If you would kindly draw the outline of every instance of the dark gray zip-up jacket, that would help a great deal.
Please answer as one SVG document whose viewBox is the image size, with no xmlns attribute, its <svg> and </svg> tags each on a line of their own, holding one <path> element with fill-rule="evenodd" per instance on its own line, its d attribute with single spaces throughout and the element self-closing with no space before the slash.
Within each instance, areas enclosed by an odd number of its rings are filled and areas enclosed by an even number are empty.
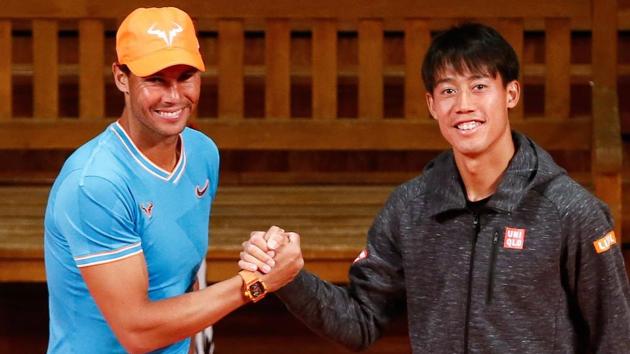
<svg viewBox="0 0 630 354">
<path fill-rule="evenodd" d="M 467 208 L 465 195 L 451 151 L 445 152 L 428 164 L 422 175 L 398 187 L 375 220 L 368 234 L 367 257 L 355 262 L 349 271 L 349 287 L 332 285 L 305 271 L 278 293 L 291 312 L 320 334 L 356 350 L 365 348 L 379 337 L 383 328 L 400 307 L 406 305 L 411 346 L 414 353 L 630 353 L 630 290 L 619 243 L 599 254 L 593 244 L 599 239 L 604 247 L 610 245 L 610 238 L 603 238 L 614 228 L 606 206 L 566 175 L 565 171 L 556 165 L 548 154 L 526 137 L 514 133 L 516 152 L 495 193 L 476 216 Z"/>
</svg>

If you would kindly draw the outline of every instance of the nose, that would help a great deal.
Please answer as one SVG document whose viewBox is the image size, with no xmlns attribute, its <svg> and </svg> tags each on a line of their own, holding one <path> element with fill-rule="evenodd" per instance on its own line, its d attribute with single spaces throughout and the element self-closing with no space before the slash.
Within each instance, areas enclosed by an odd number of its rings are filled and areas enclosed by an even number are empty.
<svg viewBox="0 0 630 354">
<path fill-rule="evenodd" d="M 169 103 L 175 103 L 179 101 L 181 96 L 180 91 L 180 85 L 176 82 L 172 82 L 166 87 L 166 91 L 164 97 L 164 101 L 168 102 Z"/>
<path fill-rule="evenodd" d="M 457 96 L 456 109 L 457 113 L 463 114 L 468 113 L 474 111 L 474 105 L 473 100 L 472 93 L 466 90 L 461 90 Z"/>
</svg>

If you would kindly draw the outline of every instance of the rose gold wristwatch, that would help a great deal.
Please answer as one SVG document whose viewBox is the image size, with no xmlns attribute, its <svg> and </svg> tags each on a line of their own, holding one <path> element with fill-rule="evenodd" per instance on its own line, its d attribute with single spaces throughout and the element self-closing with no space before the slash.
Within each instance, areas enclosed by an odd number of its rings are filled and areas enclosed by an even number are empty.
<svg viewBox="0 0 630 354">
<path fill-rule="evenodd" d="M 259 277 L 257 273 L 246 270 L 242 270 L 238 273 L 242 278 L 244 283 L 243 288 L 243 295 L 250 300 L 255 303 L 261 300 L 266 296 L 267 292 L 266 286 L 263 281 L 259 279 Z"/>
</svg>

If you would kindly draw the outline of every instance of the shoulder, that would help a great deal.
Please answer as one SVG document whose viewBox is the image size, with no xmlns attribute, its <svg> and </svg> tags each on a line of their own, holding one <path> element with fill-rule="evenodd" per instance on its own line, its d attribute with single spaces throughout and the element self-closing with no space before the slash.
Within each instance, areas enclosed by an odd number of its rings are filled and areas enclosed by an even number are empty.
<svg viewBox="0 0 630 354">
<path fill-rule="evenodd" d="M 192 128 L 186 127 L 182 133 L 183 138 L 185 141 L 186 145 L 195 148 L 203 148 L 211 153 L 218 154 L 218 149 L 215 142 L 209 137 L 203 133 L 199 131 Z"/>
<path fill-rule="evenodd" d="M 385 208 L 397 213 L 403 212 L 408 210 L 410 206 L 416 206 L 421 207 L 424 199 L 423 197 L 427 191 L 427 178 L 425 174 L 421 174 L 395 187 L 394 189 L 386 201 Z"/>
<path fill-rule="evenodd" d="M 457 172 L 455 168 L 452 154 L 450 149 L 441 153 L 432 160 L 427 163 L 421 174 L 411 179 L 396 187 L 390 196 L 389 201 L 394 202 L 401 203 L 405 205 L 413 204 L 419 206 L 424 199 L 423 197 L 433 188 L 438 187 L 443 184 L 445 180 L 445 176 L 449 176 Z"/>
<path fill-rule="evenodd" d="M 537 188 L 542 195 L 554 204 L 561 214 L 581 212 L 587 212 L 593 209 L 607 208 L 605 204 L 580 184 L 567 175 L 562 174 L 553 179 L 543 188 Z"/>
<path fill-rule="evenodd" d="M 449 150 L 441 153 L 426 164 L 421 174 L 405 182 L 397 187 L 393 194 L 400 198 L 404 198 L 410 201 L 412 200 L 416 200 L 426 194 L 429 190 L 429 188 L 435 188 L 445 181 L 445 176 L 449 176 L 457 172 L 454 166 L 454 163 L 451 151 Z"/>
<path fill-rule="evenodd" d="M 122 206 L 132 202 L 133 197 L 131 191 L 131 172 L 125 167 L 119 151 L 112 146 L 111 135 L 103 133 L 78 149 L 68 158 L 54 183 L 51 193 L 51 202 L 60 207 L 77 208 L 78 212 L 87 204 L 95 204 L 113 206 Z"/>
<path fill-rule="evenodd" d="M 423 173 L 411 179 L 396 187 L 391 195 L 397 199 L 411 200 L 423 194 L 426 190 L 426 177 Z"/>
<path fill-rule="evenodd" d="M 218 148 L 213 140 L 203 133 L 191 128 L 185 128 L 182 134 L 184 144 L 188 158 L 196 159 L 197 163 L 201 160 L 205 162 L 209 167 L 211 169 L 218 169 L 219 162 L 220 160 Z"/>
<path fill-rule="evenodd" d="M 528 140 L 533 148 L 533 153 L 536 157 L 537 164 L 535 180 L 533 190 L 540 194 L 546 200 L 551 203 L 556 210 L 565 228 L 573 228 L 570 226 L 605 225 L 603 228 L 609 228 L 612 222 L 608 208 L 606 205 L 583 186 L 566 174 L 565 170 L 557 165 L 549 153 L 529 139 Z"/>
<path fill-rule="evenodd" d="M 76 188 L 83 183 L 86 177 L 101 177 L 105 179 L 114 181 L 122 178 L 124 168 L 120 162 L 121 160 L 114 147 L 113 134 L 107 130 L 77 149 L 65 162 L 56 180 L 55 184 L 60 185 L 76 185 Z"/>
<path fill-rule="evenodd" d="M 554 205 L 564 229 L 571 234 L 581 234 L 582 238 L 591 239 L 602 236 L 613 228 L 614 223 L 607 205 L 570 177 L 566 175 L 561 175 L 549 182 L 545 189 L 539 192 Z"/>
<path fill-rule="evenodd" d="M 91 174 L 86 175 L 82 170 L 74 170 L 61 176 L 56 180 L 51 193 L 51 201 L 59 208 L 73 208 L 80 211 L 89 204 L 95 204 L 110 208 L 112 207 L 129 209 L 127 204 L 132 202 L 133 196 L 130 192 L 128 185 L 122 178 L 114 176 L 113 178 Z"/>
</svg>

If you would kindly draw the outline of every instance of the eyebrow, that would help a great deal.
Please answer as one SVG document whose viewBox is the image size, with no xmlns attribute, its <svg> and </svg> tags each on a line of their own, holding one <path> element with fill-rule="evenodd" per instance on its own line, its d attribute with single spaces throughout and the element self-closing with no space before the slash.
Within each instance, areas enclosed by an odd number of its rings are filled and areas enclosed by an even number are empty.
<svg viewBox="0 0 630 354">
<path fill-rule="evenodd" d="M 492 77 L 488 74 L 474 74 L 469 76 L 468 77 L 467 75 L 466 80 L 471 81 L 478 80 L 478 79 L 491 78 Z M 446 77 L 436 80 L 435 85 L 436 86 L 441 85 L 439 84 L 455 81 L 455 79 L 454 78 L 450 76 L 446 76 Z"/>
</svg>

